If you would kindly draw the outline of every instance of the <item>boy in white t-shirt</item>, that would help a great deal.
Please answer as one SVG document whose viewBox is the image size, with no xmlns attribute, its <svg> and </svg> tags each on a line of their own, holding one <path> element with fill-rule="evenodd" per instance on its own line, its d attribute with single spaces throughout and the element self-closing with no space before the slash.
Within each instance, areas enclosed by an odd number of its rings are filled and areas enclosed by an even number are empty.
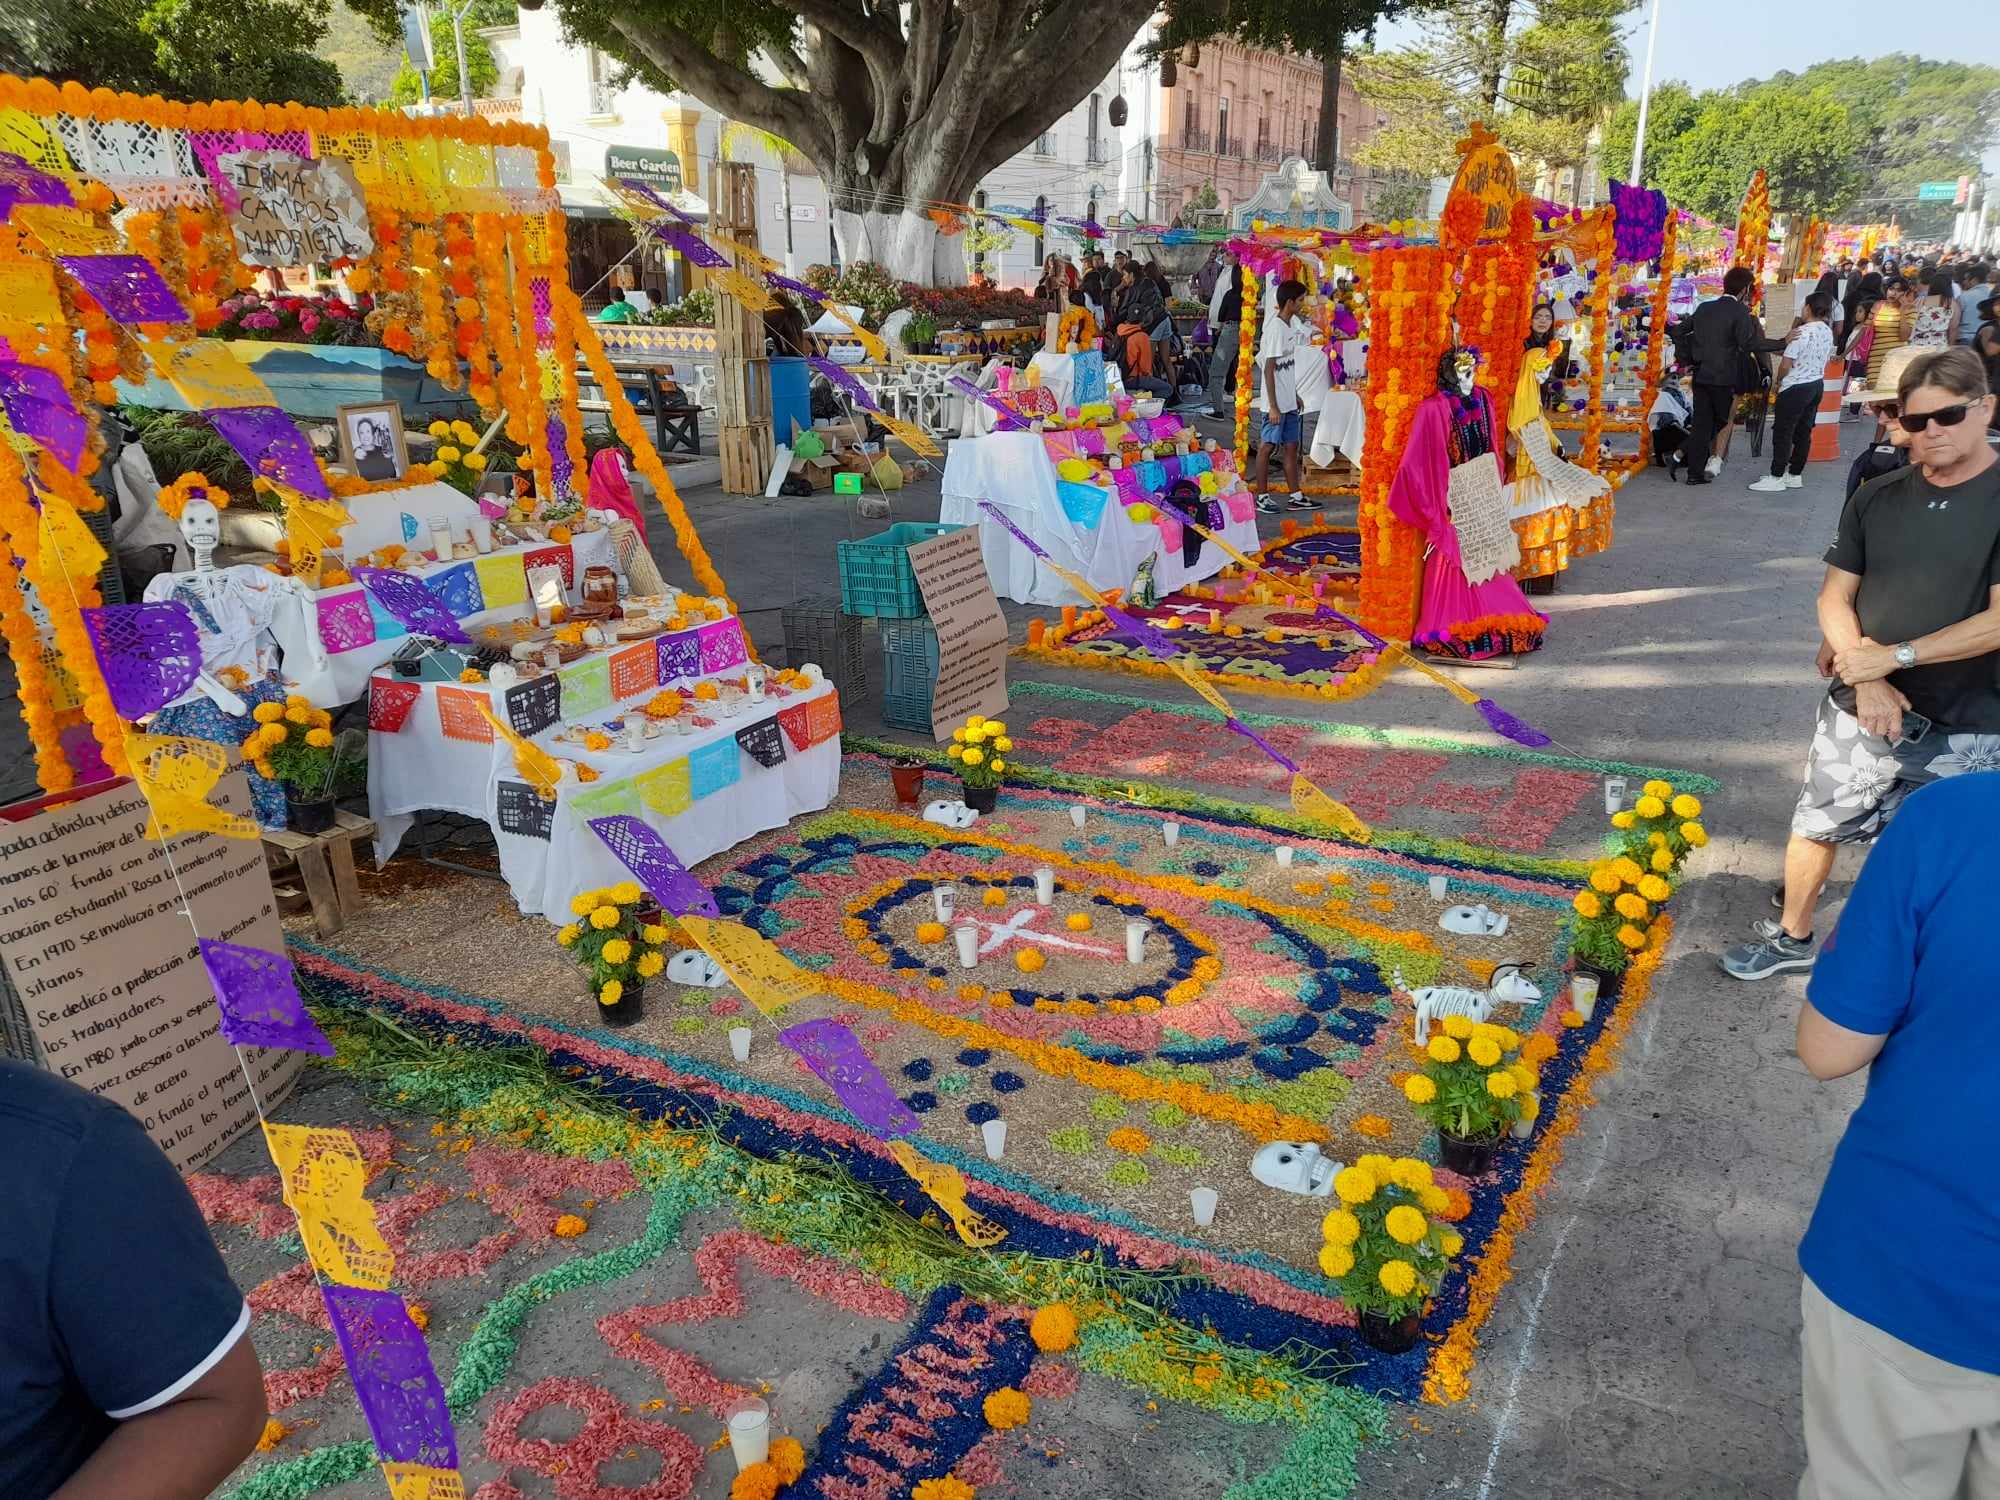
<svg viewBox="0 0 2000 1500">
<path fill-rule="evenodd" d="M 1308 289 L 1297 280 L 1286 280 L 1277 287 L 1274 297 L 1275 311 L 1265 318 L 1258 351 L 1253 403 L 1263 414 L 1252 488 L 1257 494 L 1256 509 L 1265 514 L 1278 514 L 1286 509 L 1316 511 L 1319 506 L 1302 494 L 1300 479 L 1301 414 L 1296 363 L 1301 349 L 1311 352 L 1309 329 L 1296 319 Z M 1266 491 L 1269 462 L 1274 449 L 1281 450 L 1290 494 L 1287 502 Z"/>
</svg>

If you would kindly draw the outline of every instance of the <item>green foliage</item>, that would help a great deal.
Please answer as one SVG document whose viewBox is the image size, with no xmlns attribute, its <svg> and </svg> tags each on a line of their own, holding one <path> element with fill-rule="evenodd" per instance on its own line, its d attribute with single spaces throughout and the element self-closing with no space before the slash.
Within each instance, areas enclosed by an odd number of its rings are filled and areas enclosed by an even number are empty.
<svg viewBox="0 0 2000 1500">
<path fill-rule="evenodd" d="M 870 329 L 879 328 L 882 320 L 906 302 L 905 286 L 883 266 L 869 261 L 855 261 L 820 289 L 827 291 L 838 302 L 846 306 L 861 306 L 863 313 L 861 321 Z"/>
<path fill-rule="evenodd" d="M 434 61 L 429 80 L 431 97 L 448 101 L 460 97 L 456 47 L 451 18 L 444 8 L 431 11 L 430 32 Z M 475 22 L 469 13 L 461 25 L 465 47 L 467 72 L 472 98 L 485 98 L 498 78 L 498 69 L 486 40 L 475 31 Z M 422 80 L 405 57 L 392 82 L 389 101 L 397 105 L 416 104 L 423 98 Z"/>
<path fill-rule="evenodd" d="M 714 324 L 715 300 L 713 290 L 703 287 L 692 290 L 676 302 L 657 306 L 642 316 L 641 322 L 651 325 L 713 328 Z"/>
<path fill-rule="evenodd" d="M 1377 188 L 1374 194 L 1369 217 L 1378 222 L 1425 217 L 1432 192 L 1430 179 L 1410 171 L 1390 170 L 1385 176 L 1383 185 Z"/>
<path fill-rule="evenodd" d="M 119 407 L 120 418 L 132 429 L 161 483 L 170 483 L 186 472 L 200 472 L 229 493 L 234 503 L 251 501 L 253 475 L 238 453 L 196 414 L 131 405 Z"/>
<path fill-rule="evenodd" d="M 1202 214 L 1215 212 L 1220 205 L 1213 183 L 1204 183 L 1176 214 L 1173 220 L 1174 227 L 1194 227 Z"/>
<path fill-rule="evenodd" d="M 331 0 L 236 0 L 225 6 L 206 0 L 100 0 L 66 5 L 47 0 L 18 0 L 0 7 L 0 67 L 15 73 L 187 99 L 256 98 L 326 106 L 344 102 L 345 90 L 337 68 L 317 53 L 327 30 Z"/>
</svg>

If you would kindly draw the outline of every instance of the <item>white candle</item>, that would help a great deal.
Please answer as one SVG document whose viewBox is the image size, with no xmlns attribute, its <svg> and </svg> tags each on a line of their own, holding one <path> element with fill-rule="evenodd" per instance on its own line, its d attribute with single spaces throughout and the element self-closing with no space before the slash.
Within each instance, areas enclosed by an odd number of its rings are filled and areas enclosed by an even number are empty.
<svg viewBox="0 0 2000 1500">
<path fill-rule="evenodd" d="M 1035 872 L 1036 900 L 1038 904 L 1045 907 L 1051 905 L 1053 900 L 1055 877 L 1054 870 L 1049 867 L 1040 867 Z"/>
<path fill-rule="evenodd" d="M 934 887 L 932 892 L 936 919 L 943 923 L 950 923 L 954 914 L 956 894 L 955 887 L 947 884 Z"/>
<path fill-rule="evenodd" d="M 1614 814 L 1622 809 L 1627 783 L 1624 777 L 1607 777 L 1604 784 L 1606 815 Z"/>
<path fill-rule="evenodd" d="M 748 1061 L 754 1032 L 751 1027 L 744 1026 L 730 1028 L 728 1035 L 732 1056 L 739 1063 Z"/>
<path fill-rule="evenodd" d="M 975 967 L 978 959 L 979 932 L 976 926 L 966 922 L 953 929 L 961 968 L 968 969 Z"/>
<path fill-rule="evenodd" d="M 727 1429 L 733 1456 L 739 1472 L 748 1467 L 767 1460 L 769 1448 L 769 1409 L 762 1399 L 746 1397 L 730 1408 L 727 1414 Z"/>
<path fill-rule="evenodd" d="M 1143 962 L 1145 942 L 1149 927 L 1146 922 L 1134 919 L 1127 921 L 1125 932 L 1127 961 L 1132 964 Z"/>
<path fill-rule="evenodd" d="M 761 703 L 765 701 L 766 683 L 764 671 L 760 666 L 752 665 L 746 675 L 748 687 L 749 699 L 752 703 Z"/>
<path fill-rule="evenodd" d="M 1220 1196 L 1215 1190 L 1205 1187 L 1197 1187 L 1190 1191 L 1191 1210 L 1197 1227 L 1207 1227 L 1212 1224 Z"/>
<path fill-rule="evenodd" d="M 981 1126 L 983 1141 L 986 1153 L 991 1160 L 1000 1160 L 1003 1156 L 1007 1132 L 1007 1124 L 1004 1118 L 995 1118 L 983 1122 Z"/>
<path fill-rule="evenodd" d="M 643 749 L 646 736 L 646 728 L 643 716 L 639 711 L 635 710 L 626 717 L 624 738 L 627 750 L 636 751 Z"/>
<path fill-rule="evenodd" d="M 1074 828 L 1081 829 L 1085 826 L 1087 815 L 1086 807 L 1081 804 L 1071 805 L 1069 812 L 1069 816 Z"/>
<path fill-rule="evenodd" d="M 1276 862 L 1280 868 L 1289 868 L 1292 864 L 1295 852 L 1293 846 L 1287 845 L 1279 845 L 1274 848 L 1274 855 Z"/>
<path fill-rule="evenodd" d="M 1436 901 L 1442 901 L 1446 898 L 1449 882 L 1448 876 L 1442 875 L 1431 875 L 1429 879 L 1429 888 L 1432 899 Z"/>
<path fill-rule="evenodd" d="M 1518 1139 L 1527 1140 L 1533 1133 L 1535 1120 L 1524 1118 L 1515 1121 L 1511 1128 L 1513 1136 Z M 1535 1099 L 1539 1105 L 1539 1091 L 1529 1091 L 1528 1097 Z"/>
<path fill-rule="evenodd" d="M 443 520 L 432 520 L 430 528 L 433 555 L 440 561 L 450 560 L 453 552 L 452 532 L 449 523 Z"/>
<path fill-rule="evenodd" d="M 1175 821 L 1165 821 L 1161 826 L 1161 830 L 1164 841 L 1169 847 L 1176 846 L 1179 837 L 1181 825 Z"/>
<path fill-rule="evenodd" d="M 1599 994 L 1600 982 L 1597 975 L 1579 972 L 1573 975 L 1570 986 L 1572 1005 L 1586 1022 L 1593 1017 L 1595 1004 Z"/>
</svg>

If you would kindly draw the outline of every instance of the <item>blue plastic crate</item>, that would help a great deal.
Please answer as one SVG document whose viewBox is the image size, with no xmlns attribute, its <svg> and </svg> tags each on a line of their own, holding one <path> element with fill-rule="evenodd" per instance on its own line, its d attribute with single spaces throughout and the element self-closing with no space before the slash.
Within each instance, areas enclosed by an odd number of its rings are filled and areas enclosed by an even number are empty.
<svg viewBox="0 0 2000 1500">
<path fill-rule="evenodd" d="M 883 618 L 879 625 L 885 664 L 885 692 L 882 719 L 884 726 L 927 733 L 933 731 L 932 698 L 939 660 L 939 649 L 936 631 L 928 616 L 909 618 Z"/>
<path fill-rule="evenodd" d="M 859 540 L 842 540 L 836 544 L 843 610 L 854 615 L 882 617 L 909 617 L 926 615 L 924 601 L 908 558 L 908 546 L 962 529 L 955 524 L 900 522 L 873 536 Z"/>
</svg>

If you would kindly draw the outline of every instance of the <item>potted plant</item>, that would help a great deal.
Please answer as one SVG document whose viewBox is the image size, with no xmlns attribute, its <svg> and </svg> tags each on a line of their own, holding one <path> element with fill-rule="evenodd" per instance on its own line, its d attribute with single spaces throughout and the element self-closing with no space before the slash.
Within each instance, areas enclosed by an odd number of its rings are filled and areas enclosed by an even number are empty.
<svg viewBox="0 0 2000 1500">
<path fill-rule="evenodd" d="M 903 343 L 911 354 L 928 355 L 936 354 L 937 326 L 935 319 L 926 312 L 919 311 L 912 314 L 905 324 L 903 331 Z"/>
<path fill-rule="evenodd" d="M 1511 1028 L 1456 1015 L 1443 1018 L 1440 1032 L 1432 1034 L 1425 1045 L 1423 1066 L 1404 1080 L 1405 1098 L 1440 1132 L 1442 1164 L 1465 1177 L 1478 1177 L 1487 1173 L 1502 1135 L 1521 1119 L 1533 1120 L 1540 1106 L 1532 1094 L 1539 1080 L 1534 1068 L 1516 1056 L 1522 1040 Z"/>
<path fill-rule="evenodd" d="M 1319 1268 L 1340 1285 L 1342 1297 L 1356 1313 L 1361 1335 L 1371 1346 L 1391 1354 L 1407 1352 L 1419 1339 L 1423 1306 L 1436 1289 L 1452 1257 L 1462 1248 L 1462 1236 L 1440 1217 L 1449 1208 L 1449 1196 L 1434 1183 L 1429 1164 L 1413 1158 L 1393 1159 L 1371 1152 L 1334 1176 L 1334 1191 L 1342 1206 L 1325 1216 Z"/>
<path fill-rule="evenodd" d="M 427 433 L 439 442 L 433 458 L 425 467 L 431 476 L 469 496 L 476 493 L 490 461 L 483 452 L 471 451 L 480 438 L 479 431 L 460 418 L 450 421 L 438 420 L 428 424 Z"/>
<path fill-rule="evenodd" d="M 587 976 L 603 1022 L 614 1027 L 630 1026 L 642 1017 L 645 983 L 665 966 L 661 946 L 668 938 L 666 927 L 642 921 L 642 907 L 651 906 L 650 899 L 636 882 L 625 882 L 615 886 L 583 892 L 571 900 L 571 912 L 577 919 L 559 929 L 557 943 L 569 950 Z"/>
<path fill-rule="evenodd" d="M 1013 742 L 1006 735 L 1006 725 L 999 720 L 972 714 L 963 726 L 953 731 L 953 743 L 946 749 L 950 758 L 958 763 L 964 804 L 983 814 L 992 813 L 997 801 L 997 790 L 1007 768 L 1005 756 L 1013 750 Z"/>
<path fill-rule="evenodd" d="M 1645 783 L 1633 807 L 1612 814 L 1613 835 L 1607 842 L 1607 854 L 1590 868 L 1587 886 L 1572 899 L 1578 919 L 1572 934 L 1572 962 L 1576 972 L 1596 975 L 1605 993 L 1613 989 L 1634 955 L 1645 946 L 1652 925 L 1675 892 L 1680 872 L 1692 850 L 1705 846 L 1709 837 L 1699 819 L 1704 807 L 1694 795 L 1677 792 L 1671 783 L 1656 779 Z"/>
<path fill-rule="evenodd" d="M 251 712 L 257 725 L 241 748 L 259 774 L 284 785 L 288 827 L 299 833 L 322 833 L 333 826 L 337 780 L 343 753 L 332 732 L 330 714 L 296 693 L 279 702 L 257 703 Z"/>
<path fill-rule="evenodd" d="M 894 792 L 899 804 L 913 805 L 920 801 L 926 768 L 925 762 L 918 757 L 906 755 L 897 757 L 891 764 L 891 775 Z"/>
</svg>

